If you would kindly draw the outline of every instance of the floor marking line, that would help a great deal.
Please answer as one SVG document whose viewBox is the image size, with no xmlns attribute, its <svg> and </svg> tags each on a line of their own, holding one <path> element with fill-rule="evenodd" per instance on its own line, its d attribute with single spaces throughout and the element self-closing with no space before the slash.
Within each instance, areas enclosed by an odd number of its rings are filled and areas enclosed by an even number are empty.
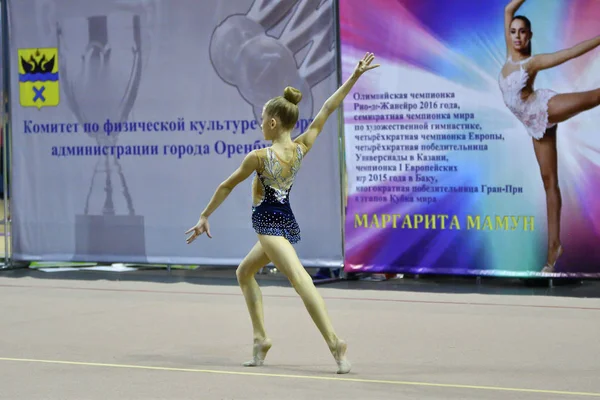
<svg viewBox="0 0 600 400">
<path fill-rule="evenodd" d="M 447 305 L 460 305 L 501 307 L 524 308 L 558 309 L 573 310 L 600 311 L 600 307 L 569 306 L 549 305 L 521 304 L 510 304 L 494 303 L 472 302 L 441 301 L 425 300 L 393 299 L 354 297 L 322 296 L 326 300 L 361 301 L 367 301 L 397 303 L 418 304 Z M 71 290 L 110 292 L 139 293 L 171 294 L 192 295 L 225 296 L 239 296 L 239 293 L 198 292 L 184 291 L 171 291 L 140 289 L 119 289 L 54 286 L 16 285 L 12 285 L 0 284 L 0 287 L 17 288 L 46 289 Z M 264 298 L 279 298 L 298 299 L 298 295 L 271 295 L 262 293 Z"/>
<path fill-rule="evenodd" d="M 118 364 L 51 360 L 0 357 L 0 361 L 13 362 L 22 362 L 44 364 L 52 364 L 95 367 L 116 368 L 150 370 L 178 372 L 188 372 L 227 375 L 268 377 L 278 378 L 317 380 L 346 382 L 363 383 L 373 383 L 402 386 L 410 386 L 433 387 L 463 389 L 513 392 L 575 396 L 600 397 L 600 393 L 563 391 L 555 390 L 516 388 L 472 385 L 419 382 L 384 380 L 353 378 L 283 374 L 215 370 L 151 366 Z"/>
</svg>

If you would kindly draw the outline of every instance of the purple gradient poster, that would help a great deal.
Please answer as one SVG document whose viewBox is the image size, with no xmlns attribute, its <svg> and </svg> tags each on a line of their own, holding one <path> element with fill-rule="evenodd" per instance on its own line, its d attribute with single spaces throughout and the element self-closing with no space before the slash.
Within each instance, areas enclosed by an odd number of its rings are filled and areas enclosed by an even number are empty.
<svg viewBox="0 0 600 400">
<path fill-rule="evenodd" d="M 561 123 L 539 142 L 508 107 L 501 86 L 506 91 L 530 78 L 517 66 L 507 72 L 507 47 L 504 34 L 504 10 L 509 0 L 452 0 L 340 0 L 340 27 L 343 79 L 347 78 L 365 52 L 374 52 L 381 67 L 362 77 L 344 102 L 344 119 L 347 196 L 345 227 L 345 268 L 347 272 L 399 272 L 511 276 L 600 277 L 600 107 L 593 107 Z M 530 19 L 532 54 L 554 54 L 600 35 L 600 3 L 596 0 L 527 0 L 517 13 Z M 569 61 L 536 73 L 534 89 L 549 89 L 561 95 L 600 89 L 600 46 Z M 536 91 L 538 112 L 545 113 L 547 104 Z"/>
</svg>

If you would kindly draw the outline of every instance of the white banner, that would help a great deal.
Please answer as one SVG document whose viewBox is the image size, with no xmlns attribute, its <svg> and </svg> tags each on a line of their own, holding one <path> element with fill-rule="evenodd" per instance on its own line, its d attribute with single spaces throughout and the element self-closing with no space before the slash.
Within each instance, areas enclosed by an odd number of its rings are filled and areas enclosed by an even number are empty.
<svg viewBox="0 0 600 400">
<path fill-rule="evenodd" d="M 283 93 L 284 86 L 295 86 L 304 93 L 296 135 L 306 128 L 327 97 L 337 89 L 333 0 L 322 1 L 214 0 L 18 0 L 9 2 L 12 130 L 13 140 L 13 246 L 15 259 L 232 265 L 239 263 L 257 239 L 251 225 L 251 179 L 238 186 L 210 220 L 213 239 L 204 238 L 186 246 L 184 231 L 194 224 L 219 183 L 235 170 L 249 150 L 269 144 L 263 140 L 259 122 L 264 102 Z M 342 262 L 341 205 L 337 118 L 334 114 L 304 164 L 290 198 L 302 231 L 302 241 L 295 247 L 306 266 L 340 266 Z"/>
</svg>

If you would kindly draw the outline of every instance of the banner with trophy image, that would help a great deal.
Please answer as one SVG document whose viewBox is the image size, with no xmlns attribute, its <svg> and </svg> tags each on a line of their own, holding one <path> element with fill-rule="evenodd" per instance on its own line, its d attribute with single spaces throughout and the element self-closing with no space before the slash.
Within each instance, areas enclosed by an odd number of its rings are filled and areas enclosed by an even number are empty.
<svg viewBox="0 0 600 400">
<path fill-rule="evenodd" d="M 595 104 L 600 86 L 600 47 L 596 47 L 600 33 L 600 2 L 595 0 L 525 0 L 510 28 L 508 46 L 523 57 L 508 59 L 504 28 L 504 11 L 510 0 L 367 0 L 340 1 L 340 47 L 342 54 L 342 79 L 349 77 L 357 57 L 372 51 L 383 65 L 357 84 L 344 103 L 346 157 L 348 192 L 345 227 L 345 271 L 352 272 L 489 275 L 519 277 L 600 277 L 600 268 L 600 107 L 592 107 L 564 121 L 565 110 L 581 110 L 577 104 Z M 564 57 L 574 53 L 580 56 L 537 72 L 533 86 L 534 94 L 525 101 L 530 68 L 549 64 L 549 56 L 527 65 L 529 47 L 532 56 L 543 54 Z M 580 45 L 575 51 L 556 53 Z"/>
<path fill-rule="evenodd" d="M 337 89 L 334 1 L 295 0 L 276 2 L 265 0 L 102 0 L 9 0 L 12 133 L 13 142 L 12 187 L 13 246 L 15 259 L 222 265 L 237 265 L 258 239 L 251 226 L 251 178 L 238 186 L 210 219 L 212 239 L 205 237 L 187 246 L 185 231 L 194 225 L 219 184 L 229 176 L 251 150 L 267 146 L 260 127 L 262 108 L 268 99 L 282 94 L 286 85 L 301 89 L 300 117 L 293 136 L 302 133 L 323 103 Z M 302 231 L 302 240 L 295 248 L 306 266 L 340 266 L 342 262 L 342 224 L 337 120 L 333 114 L 312 152 L 306 158 L 290 197 Z"/>
</svg>

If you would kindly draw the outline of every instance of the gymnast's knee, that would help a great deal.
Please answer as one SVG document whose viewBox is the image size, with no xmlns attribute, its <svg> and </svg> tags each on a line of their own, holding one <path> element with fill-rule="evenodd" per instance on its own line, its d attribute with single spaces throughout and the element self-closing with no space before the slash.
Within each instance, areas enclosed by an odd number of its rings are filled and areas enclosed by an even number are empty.
<svg viewBox="0 0 600 400">
<path fill-rule="evenodd" d="M 559 189 L 558 185 L 558 181 L 553 173 L 542 173 L 542 180 L 544 188 L 546 192 L 553 191 L 555 191 Z"/>
<path fill-rule="evenodd" d="M 248 273 L 248 271 L 242 266 L 244 265 L 240 265 L 236 270 L 236 275 L 238 283 L 242 284 L 246 282 L 250 279 L 251 279 L 252 275 Z"/>
</svg>

